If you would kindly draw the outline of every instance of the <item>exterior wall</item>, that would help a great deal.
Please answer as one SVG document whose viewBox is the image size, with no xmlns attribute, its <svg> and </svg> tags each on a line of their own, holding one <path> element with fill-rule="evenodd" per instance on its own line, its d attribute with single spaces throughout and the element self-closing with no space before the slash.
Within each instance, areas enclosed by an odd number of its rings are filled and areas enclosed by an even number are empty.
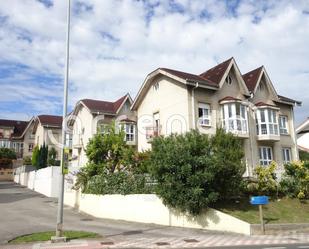
<svg viewBox="0 0 309 249">
<path fill-rule="evenodd" d="M 35 135 L 34 141 L 36 145 L 40 147 L 41 146 L 45 143 L 49 148 L 55 148 L 57 152 L 57 159 L 59 160 L 61 156 L 61 149 L 60 145 L 62 141 L 61 128 L 58 128 L 43 126 L 39 123 L 36 130 Z"/>
<path fill-rule="evenodd" d="M 89 140 L 93 135 L 93 117 L 89 110 L 82 106 L 81 107 L 77 114 L 76 115 L 76 120 L 73 125 L 72 147 L 72 166 L 75 167 L 79 167 L 84 166 L 87 162 L 87 158 L 85 152 L 86 146 Z"/>
<path fill-rule="evenodd" d="M 297 144 L 300 146 L 305 148 L 309 150 L 309 132 L 305 133 L 296 135 L 298 136 L 297 140 Z"/>
<path fill-rule="evenodd" d="M 33 134 L 33 131 L 34 123 L 33 121 L 29 128 L 26 132 L 24 136 L 24 142 L 23 157 L 30 156 L 30 157 L 32 156 L 32 152 L 31 147 L 29 150 L 29 145 L 33 145 L 34 148 L 35 140 L 35 134 Z"/>
<path fill-rule="evenodd" d="M 251 231 L 250 224 L 214 209 L 209 209 L 201 215 L 193 217 L 177 212 L 173 211 L 164 205 L 158 196 L 151 194 L 129 195 L 106 195 L 102 196 L 96 195 L 74 193 L 74 191 L 64 193 L 64 203 L 73 207 L 78 207 L 80 211 L 96 217 L 147 223 L 152 223 L 162 225 L 189 228 L 194 228 L 221 231 L 232 232 L 250 235 Z"/>
<path fill-rule="evenodd" d="M 13 173 L 13 169 L 6 169 L 0 168 L 0 181 L 13 181 L 14 178 Z"/>
<path fill-rule="evenodd" d="M 152 148 L 146 137 L 146 132 L 145 127 L 153 126 L 153 117 L 154 113 L 159 113 L 161 128 L 160 134 L 169 134 L 172 132 L 187 132 L 190 128 L 189 117 L 188 94 L 187 87 L 173 80 L 163 77 L 153 80 L 153 83 L 159 83 L 159 89 L 157 90 L 153 89 L 153 85 L 152 83 L 143 101 L 138 109 L 138 150 L 141 151 Z"/>
</svg>

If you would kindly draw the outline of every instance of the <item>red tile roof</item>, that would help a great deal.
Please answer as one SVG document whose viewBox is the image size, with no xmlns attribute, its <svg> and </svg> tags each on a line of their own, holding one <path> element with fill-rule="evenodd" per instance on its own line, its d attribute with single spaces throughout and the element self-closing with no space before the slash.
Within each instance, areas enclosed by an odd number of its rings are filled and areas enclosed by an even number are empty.
<svg viewBox="0 0 309 249">
<path fill-rule="evenodd" d="M 263 66 L 260 67 L 255 69 L 243 75 L 242 76 L 246 84 L 249 91 L 253 92 L 255 88 L 259 77 L 262 70 Z"/>
<path fill-rule="evenodd" d="M 40 122 L 43 126 L 49 126 L 62 127 L 62 116 L 48 115 L 38 115 L 37 117 Z"/>
<path fill-rule="evenodd" d="M 0 119 L 0 127 L 12 127 L 14 129 L 14 133 L 12 135 L 13 139 L 15 137 L 20 137 L 23 133 L 27 126 L 29 122 L 27 121 L 12 120 Z"/>
<path fill-rule="evenodd" d="M 198 75 L 185 72 L 175 70 L 167 68 L 158 68 L 160 69 L 176 76 L 185 80 L 188 80 L 202 82 L 208 85 L 218 87 L 216 86 L 218 85 L 213 82 Z"/>
<path fill-rule="evenodd" d="M 231 100 L 238 101 L 242 100 L 231 96 L 227 96 L 219 100 L 219 102 L 224 101 L 229 101 Z"/>
<path fill-rule="evenodd" d="M 233 59 L 233 57 L 219 64 L 212 68 L 201 74 L 199 75 L 203 78 L 211 81 L 212 82 L 216 83 L 218 85 L 222 79 L 222 78 L 231 62 Z"/>
<path fill-rule="evenodd" d="M 119 108 L 128 95 L 126 95 L 114 102 L 105 101 L 89 99 L 84 99 L 80 101 L 92 112 L 108 113 L 112 114 L 116 114 Z"/>
</svg>

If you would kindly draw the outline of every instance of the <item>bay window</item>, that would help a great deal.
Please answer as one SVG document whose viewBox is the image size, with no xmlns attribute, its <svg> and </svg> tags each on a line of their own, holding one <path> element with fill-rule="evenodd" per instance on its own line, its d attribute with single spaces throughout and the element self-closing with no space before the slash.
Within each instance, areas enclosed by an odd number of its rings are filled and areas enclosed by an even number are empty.
<svg viewBox="0 0 309 249">
<path fill-rule="evenodd" d="M 198 116 L 199 124 L 203 126 L 209 126 L 211 125 L 210 110 L 210 105 L 208 104 L 203 103 L 199 103 L 198 106 Z"/>
<path fill-rule="evenodd" d="M 246 133 L 248 132 L 248 128 L 247 115 L 246 107 L 240 103 L 235 102 L 237 103 L 228 103 L 223 105 L 222 110 L 222 124 L 224 129 L 228 132 L 237 132 Z"/>
<path fill-rule="evenodd" d="M 273 160 L 272 148 L 270 147 L 259 147 L 259 157 L 260 165 L 266 166 L 270 164 Z"/>
<path fill-rule="evenodd" d="M 268 109 L 267 108 L 263 109 L 259 109 L 257 112 L 257 134 L 260 135 L 278 135 L 278 128 L 277 111 L 272 109 Z"/>
<path fill-rule="evenodd" d="M 135 124 L 131 123 L 126 123 L 125 126 L 125 130 L 124 128 L 126 135 L 125 140 L 128 141 L 134 141 L 135 139 Z"/>
</svg>

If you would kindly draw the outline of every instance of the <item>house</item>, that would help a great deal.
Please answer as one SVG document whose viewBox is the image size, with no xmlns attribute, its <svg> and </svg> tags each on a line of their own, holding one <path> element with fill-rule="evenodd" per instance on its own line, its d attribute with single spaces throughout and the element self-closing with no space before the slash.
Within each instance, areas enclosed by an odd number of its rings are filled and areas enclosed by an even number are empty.
<svg viewBox="0 0 309 249">
<path fill-rule="evenodd" d="M 16 152 L 17 158 L 23 158 L 25 150 L 23 149 L 25 148 L 24 143 L 24 132 L 28 124 L 28 121 L 12 120 L 0 119 L 0 148 L 5 147 L 3 148 L 8 148 L 12 149 Z"/>
<path fill-rule="evenodd" d="M 307 119 L 296 128 L 297 139 L 297 143 L 299 150 L 300 150 L 304 151 L 309 152 L 309 116 Z"/>
<path fill-rule="evenodd" d="M 63 120 L 61 116 L 49 115 L 39 115 L 37 116 L 31 120 L 31 125 L 29 125 L 29 130 L 28 132 L 34 136 L 34 144 L 39 147 L 43 145 L 44 144 L 50 148 L 55 148 L 57 152 L 57 156 L 56 159 L 60 160 L 61 155 L 62 133 L 61 135 L 62 129 L 62 120 Z"/>
<path fill-rule="evenodd" d="M 128 145 L 136 146 L 137 139 L 136 138 L 136 118 L 135 113 L 130 110 L 132 102 L 131 95 L 127 94 L 114 102 L 89 99 L 83 99 L 78 101 L 73 111 L 70 115 L 70 127 L 72 135 L 72 156 L 71 167 L 79 167 L 84 166 L 87 162 L 87 157 L 85 152 L 88 141 L 92 138 L 94 134 L 107 132 L 106 129 L 106 125 L 111 124 L 114 120 L 122 126 L 127 134 L 125 138 Z"/>
<path fill-rule="evenodd" d="M 255 165 L 267 165 L 274 159 L 280 166 L 278 173 L 283 171 L 282 163 L 298 159 L 296 143 L 296 137 L 294 129 L 294 113 L 293 109 L 296 104 L 300 105 L 300 102 L 278 95 L 270 78 L 264 66 L 260 67 L 242 75 L 233 57 L 200 74 L 195 74 L 164 68 L 159 68 L 147 75 L 132 105 L 132 110 L 137 112 L 138 124 L 138 150 L 143 151 L 151 148 L 151 141 L 153 137 L 160 135 L 168 135 L 172 133 L 182 133 L 193 129 L 197 129 L 206 134 L 215 134 L 216 128 L 221 127 L 241 138 L 245 154 L 246 170 L 245 176 L 252 177 Z"/>
</svg>

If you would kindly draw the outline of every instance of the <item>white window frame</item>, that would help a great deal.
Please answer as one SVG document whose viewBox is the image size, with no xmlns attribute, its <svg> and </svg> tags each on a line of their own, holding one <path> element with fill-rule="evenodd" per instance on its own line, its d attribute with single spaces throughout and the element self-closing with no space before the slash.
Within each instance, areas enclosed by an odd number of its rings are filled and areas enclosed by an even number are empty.
<svg viewBox="0 0 309 249">
<path fill-rule="evenodd" d="M 259 159 L 260 165 L 264 166 L 268 166 L 273 160 L 273 156 L 272 147 L 266 146 L 260 146 L 259 149 Z"/>
<path fill-rule="evenodd" d="M 33 143 L 29 143 L 28 146 L 28 152 L 32 152 L 34 147 L 34 144 Z"/>
<path fill-rule="evenodd" d="M 211 113 L 210 104 L 204 103 L 198 103 L 198 121 L 201 126 L 211 126 Z"/>
<path fill-rule="evenodd" d="M 278 111 L 268 108 L 262 108 L 257 110 L 257 134 L 260 135 L 279 135 L 278 122 Z"/>
<path fill-rule="evenodd" d="M 288 125 L 288 117 L 285 115 L 279 115 L 279 126 L 280 134 L 286 135 L 289 134 Z"/>
<path fill-rule="evenodd" d="M 102 123 L 98 123 L 97 126 L 97 133 L 100 134 L 107 134 L 109 133 L 108 129 L 105 128 L 109 127 L 109 124 Z M 83 130 L 82 133 L 83 135 Z"/>
<path fill-rule="evenodd" d="M 245 106 L 238 102 L 231 102 L 233 103 L 229 103 L 223 104 L 222 109 L 222 123 L 223 127 L 227 132 L 238 133 L 244 133 L 242 134 L 248 133 L 248 119 L 246 106 Z"/>
<path fill-rule="evenodd" d="M 282 152 L 283 160 L 284 164 L 290 163 L 292 161 L 291 158 L 291 148 L 289 147 L 284 147 L 282 148 Z"/>
<path fill-rule="evenodd" d="M 135 124 L 133 123 L 125 123 L 124 125 L 125 137 L 125 141 L 130 142 L 134 142 L 135 140 Z M 132 130 L 130 129 L 133 128 Z"/>
<path fill-rule="evenodd" d="M 225 83 L 229 85 L 233 84 L 232 83 L 232 79 L 230 75 L 227 75 L 226 79 L 225 77 Z"/>
</svg>

